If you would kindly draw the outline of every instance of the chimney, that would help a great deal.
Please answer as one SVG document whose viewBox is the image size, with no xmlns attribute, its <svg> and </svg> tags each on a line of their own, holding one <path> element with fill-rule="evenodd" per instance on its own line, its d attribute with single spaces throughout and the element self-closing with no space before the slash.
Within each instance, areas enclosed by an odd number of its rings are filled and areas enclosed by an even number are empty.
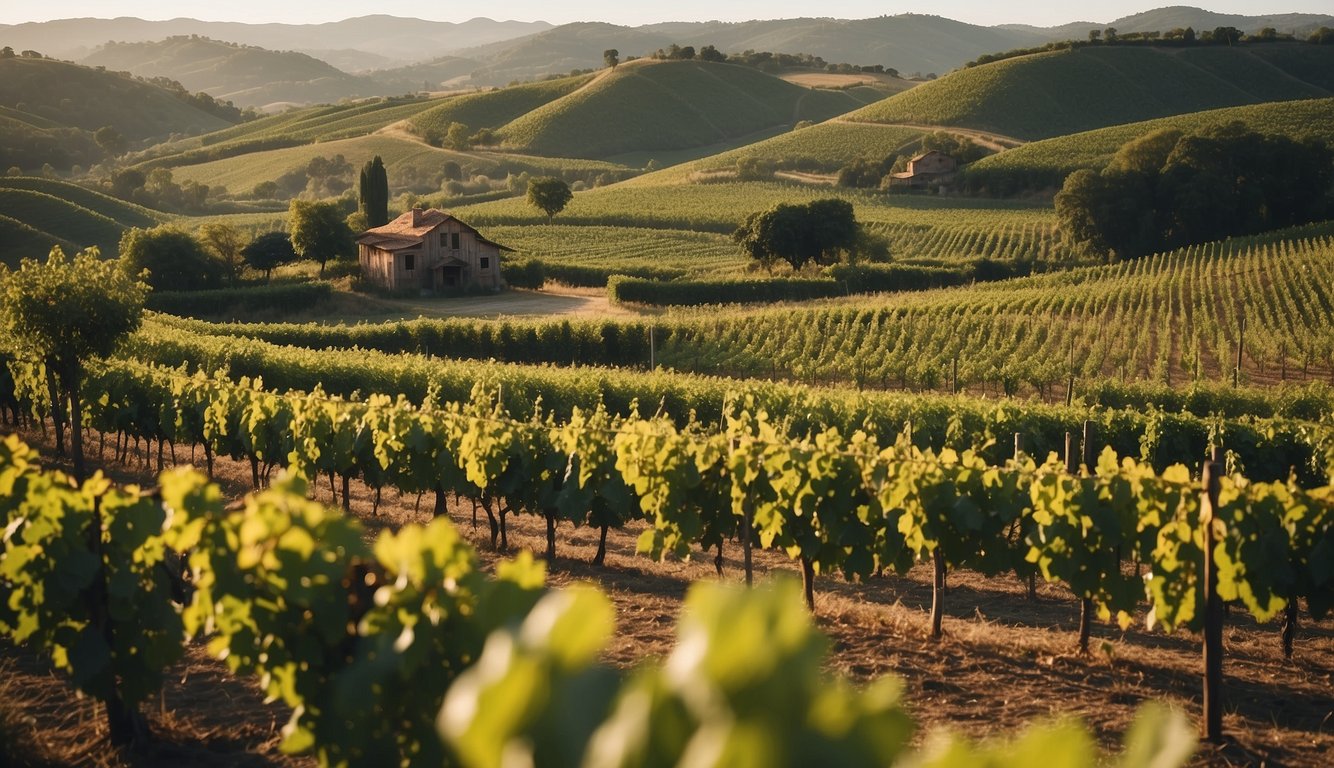
<svg viewBox="0 0 1334 768">
<path fill-rule="evenodd" d="M 423 215 L 424 211 L 418 207 L 414 207 L 411 212 L 412 213 L 411 224 L 413 228 L 416 228 L 422 226 Z"/>
</svg>

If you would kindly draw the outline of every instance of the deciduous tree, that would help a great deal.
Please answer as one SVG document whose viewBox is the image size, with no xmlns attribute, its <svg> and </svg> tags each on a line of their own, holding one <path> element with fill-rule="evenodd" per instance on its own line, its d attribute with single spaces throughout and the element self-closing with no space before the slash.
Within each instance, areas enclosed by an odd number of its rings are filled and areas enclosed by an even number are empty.
<svg viewBox="0 0 1334 768">
<path fill-rule="evenodd" d="M 242 250 L 242 254 L 246 262 L 251 268 L 263 272 L 267 282 L 273 268 L 296 261 L 298 257 L 287 234 L 283 232 L 275 231 L 258 236 Z"/>
<path fill-rule="evenodd" d="M 295 251 L 301 258 L 319 262 L 321 278 L 328 259 L 351 258 L 356 254 L 352 233 L 345 221 L 345 215 L 338 203 L 292 200 L 289 209 L 288 227 L 292 245 Z"/>
<path fill-rule="evenodd" d="M 80 482 L 85 476 L 81 426 L 81 381 L 84 368 L 90 360 L 110 355 L 124 338 L 139 327 L 148 286 L 139 280 L 135 270 L 115 260 L 103 261 L 95 248 L 84 251 L 69 260 L 57 246 L 44 263 L 26 258 L 16 272 L 2 274 L 0 293 L 4 298 L 0 314 L 8 343 L 18 355 L 44 362 L 58 384 L 59 399 L 69 408 L 74 475 Z"/>
<path fill-rule="evenodd" d="M 563 210 L 572 198 L 573 194 L 568 186 L 563 180 L 553 177 L 539 177 L 530 180 L 527 187 L 527 201 L 547 214 L 549 224 L 556 213 Z"/>
<path fill-rule="evenodd" d="M 198 240 L 226 267 L 227 279 L 233 283 L 239 278 L 243 264 L 242 251 L 245 245 L 245 236 L 235 227 L 224 222 L 209 222 L 200 227 L 197 233 Z"/>
<path fill-rule="evenodd" d="M 157 290 L 201 290 L 222 287 L 227 267 L 189 233 L 171 226 L 150 229 L 132 228 L 124 233 L 119 243 L 119 254 L 126 267 L 133 274 L 137 275 L 146 270 L 148 284 Z"/>
</svg>

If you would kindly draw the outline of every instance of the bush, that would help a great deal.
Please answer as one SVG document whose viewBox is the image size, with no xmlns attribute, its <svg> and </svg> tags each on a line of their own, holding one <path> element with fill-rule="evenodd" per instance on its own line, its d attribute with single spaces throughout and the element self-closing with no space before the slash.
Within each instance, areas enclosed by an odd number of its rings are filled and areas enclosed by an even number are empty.
<svg viewBox="0 0 1334 768">
<path fill-rule="evenodd" d="M 514 261 L 502 260 L 501 265 L 502 278 L 509 287 L 538 290 L 545 284 L 546 278 L 542 262 L 535 260 Z"/>
<path fill-rule="evenodd" d="M 152 310 L 185 317 L 206 317 L 231 316 L 275 309 L 291 312 L 304 310 L 329 300 L 332 295 L 332 285 L 327 282 L 304 283 L 271 285 L 200 291 L 163 291 L 150 294 L 145 306 Z"/>
<path fill-rule="evenodd" d="M 795 278 L 772 278 L 710 281 L 696 280 L 674 282 L 649 280 L 614 274 L 607 282 L 608 298 L 612 303 L 633 303 L 657 305 L 693 306 L 711 304 L 746 303 L 768 303 L 782 301 L 800 301 L 846 295 L 847 291 L 842 283 L 827 279 Z"/>
<path fill-rule="evenodd" d="M 133 276 L 148 269 L 147 283 L 156 290 L 177 291 L 193 291 L 220 288 L 227 274 L 227 266 L 211 254 L 190 234 L 173 227 L 158 227 L 151 229 L 134 228 L 125 232 L 119 243 L 119 252 L 125 267 Z"/>
</svg>

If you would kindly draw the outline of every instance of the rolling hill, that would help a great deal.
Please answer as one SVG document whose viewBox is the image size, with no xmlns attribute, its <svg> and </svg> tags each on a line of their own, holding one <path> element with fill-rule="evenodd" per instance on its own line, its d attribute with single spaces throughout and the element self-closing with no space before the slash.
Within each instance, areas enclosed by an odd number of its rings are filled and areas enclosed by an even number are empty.
<svg viewBox="0 0 1334 768">
<path fill-rule="evenodd" d="M 58 57 L 81 58 L 109 40 L 132 42 L 154 41 L 178 35 L 196 35 L 274 50 L 295 50 L 316 54 L 321 50 L 337 50 L 344 61 L 351 59 L 355 50 L 370 54 L 356 69 L 383 68 L 388 61 L 406 63 L 430 59 L 455 50 L 525 36 L 552 27 L 544 22 L 494 21 L 483 17 L 460 23 L 440 22 L 383 15 L 372 15 L 319 24 L 255 24 L 202 21 L 185 17 L 156 22 L 126 16 L 112 19 L 78 18 L 0 26 L 0 40 L 19 49 L 33 49 Z"/>
<path fill-rule="evenodd" d="M 590 75 L 564 78 L 514 86 L 483 92 L 446 97 L 440 104 L 413 117 L 410 122 L 418 133 L 425 135 L 433 131 L 444 133 L 452 122 L 462 123 L 471 129 L 498 128 L 525 114 L 572 92 L 587 84 L 594 77 Z"/>
<path fill-rule="evenodd" d="M 1250 34 L 1269 26 L 1281 33 L 1289 33 L 1304 37 L 1321 26 L 1334 26 L 1334 15 L 1293 13 L 1255 16 L 1219 13 L 1192 6 L 1168 6 L 1130 15 L 1103 23 L 1079 22 L 1046 28 L 1023 25 L 1001 25 L 1006 29 L 1044 35 L 1053 40 L 1085 38 L 1089 30 L 1113 27 L 1121 33 L 1152 32 L 1191 27 L 1197 31 L 1210 30 L 1220 27 L 1231 26 Z"/>
<path fill-rule="evenodd" d="M 192 91 L 201 91 L 243 107 L 261 107 L 276 102 L 312 103 L 337 101 L 342 98 L 379 95 L 371 82 L 345 73 L 322 61 L 298 52 L 280 52 L 193 36 L 177 36 L 154 42 L 108 43 L 81 61 L 84 65 L 129 72 L 142 77 L 170 77 Z"/>
<path fill-rule="evenodd" d="M 514 40 L 463 50 L 460 55 L 479 61 L 482 65 L 474 75 L 477 83 L 500 85 L 514 80 L 569 72 L 576 69 L 600 68 L 603 64 L 603 51 L 616 48 L 624 57 L 646 55 L 673 42 L 671 38 L 627 27 L 601 22 L 579 22 L 565 25 Z"/>
<path fill-rule="evenodd" d="M 507 147 L 545 156 L 597 158 L 638 151 L 671 150 L 704 146 L 803 120 L 820 121 L 851 110 L 879 95 L 874 91 L 838 91 L 804 88 L 744 66 L 694 61 L 664 61 L 640 60 L 607 71 L 582 88 L 519 117 L 502 128 L 499 133 Z"/>
<path fill-rule="evenodd" d="M 1081 168 L 1103 168 L 1120 146 L 1140 136 L 1165 128 L 1191 131 L 1240 122 L 1257 131 L 1287 135 L 1297 139 L 1319 139 L 1334 146 L 1334 98 L 1259 104 L 1205 111 L 1116 126 L 1034 142 L 985 158 L 969 166 L 965 172 L 971 186 L 997 191 L 1059 187 L 1068 173 Z"/>
<path fill-rule="evenodd" d="M 968 127 L 1032 141 L 1114 125 L 1210 109 L 1274 101 L 1334 96 L 1334 47 L 1291 43 L 1268 43 L 1232 47 L 1216 46 L 1169 48 L 1126 46 L 1093 46 L 1021 56 L 961 70 L 882 101 L 847 116 L 848 120 L 891 124 L 919 124 Z"/>
<path fill-rule="evenodd" d="M 52 245 L 59 245 L 70 253 L 89 246 L 98 246 L 106 256 L 115 255 L 120 236 L 129 227 L 150 227 L 164 222 L 166 216 L 70 183 L 42 178 L 20 177 L 0 177 L 0 262 L 13 267 L 23 258 L 44 258 Z"/>
<path fill-rule="evenodd" d="M 71 63 L 41 58 L 13 57 L 0 59 L 0 106 L 39 117 L 60 126 L 93 131 L 108 124 L 132 141 L 166 137 L 171 134 L 195 134 L 226 127 L 230 122 L 186 102 L 172 91 L 121 75 Z"/>
</svg>

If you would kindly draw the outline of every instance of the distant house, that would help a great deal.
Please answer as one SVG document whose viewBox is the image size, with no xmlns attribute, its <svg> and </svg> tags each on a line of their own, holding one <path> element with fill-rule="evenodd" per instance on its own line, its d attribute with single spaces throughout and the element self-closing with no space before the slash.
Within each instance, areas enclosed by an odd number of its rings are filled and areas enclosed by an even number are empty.
<svg viewBox="0 0 1334 768">
<path fill-rule="evenodd" d="M 487 239 L 476 229 L 437 209 L 412 209 L 385 225 L 368 230 L 358 238 L 360 264 L 365 278 L 387 289 L 417 289 L 433 291 L 463 288 L 498 290 L 504 285 L 500 269 L 501 253 L 513 250 Z"/>
<path fill-rule="evenodd" d="M 931 150 L 917 155 L 910 159 L 906 171 L 890 174 L 890 188 L 924 188 L 950 179 L 957 169 L 956 161 L 951 157 L 935 150 Z"/>
</svg>

